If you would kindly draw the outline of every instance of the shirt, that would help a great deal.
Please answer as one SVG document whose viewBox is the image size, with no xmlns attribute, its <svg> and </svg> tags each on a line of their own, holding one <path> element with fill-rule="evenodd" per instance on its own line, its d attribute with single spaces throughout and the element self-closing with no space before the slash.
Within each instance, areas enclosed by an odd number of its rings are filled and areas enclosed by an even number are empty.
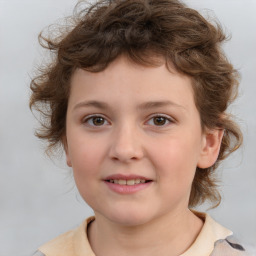
<svg viewBox="0 0 256 256">
<path fill-rule="evenodd" d="M 208 214 L 204 213 L 194 212 L 197 216 L 204 220 L 204 224 L 198 236 L 194 242 L 187 251 L 184 252 L 181 256 L 247 256 L 248 254 L 240 243 L 234 238 L 233 233 L 229 230 L 222 226 L 211 218 Z M 35 256 L 96 256 L 92 250 L 88 240 L 87 232 L 87 228 L 89 223 L 95 220 L 95 217 L 89 217 L 78 227 L 61 235 L 42 246 L 32 255 Z"/>
</svg>

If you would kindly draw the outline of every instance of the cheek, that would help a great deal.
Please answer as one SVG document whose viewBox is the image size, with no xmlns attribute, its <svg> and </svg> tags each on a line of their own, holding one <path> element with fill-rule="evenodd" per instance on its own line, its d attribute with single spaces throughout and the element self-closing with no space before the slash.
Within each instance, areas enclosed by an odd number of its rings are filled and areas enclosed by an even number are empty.
<svg viewBox="0 0 256 256">
<path fill-rule="evenodd" d="M 102 156 L 103 158 L 104 153 L 104 149 L 103 145 L 96 140 L 92 141 L 88 138 L 84 138 L 81 136 L 73 136 L 69 142 L 69 155 L 73 170 L 75 179 L 79 182 L 83 182 L 88 180 L 88 177 L 95 177 L 99 176 L 99 168 L 101 161 Z"/>
<path fill-rule="evenodd" d="M 192 182 L 196 168 L 198 159 L 198 145 L 192 140 L 183 136 L 182 139 L 176 138 L 169 140 L 168 144 L 166 139 L 164 143 L 158 143 L 159 147 L 152 147 L 152 159 L 155 159 L 154 164 L 159 173 L 159 178 L 165 181 L 173 184 L 175 183 L 180 185 L 184 183 L 189 184 Z"/>
<path fill-rule="evenodd" d="M 78 149 L 73 151 L 74 153 L 73 158 L 72 156 L 73 167 L 74 171 L 81 172 L 85 174 L 87 174 L 85 173 L 91 174 L 95 172 L 95 169 L 99 162 L 99 150 L 94 150 L 94 148 L 93 147 L 89 147 L 86 145 Z"/>
<path fill-rule="evenodd" d="M 94 144 L 87 143 L 77 145 L 71 149 L 72 153 L 71 157 L 73 173 L 75 182 L 78 190 L 83 199 L 90 205 L 93 205 L 94 196 L 98 188 L 98 184 L 101 178 L 99 170 L 100 170 L 100 147 Z"/>
</svg>

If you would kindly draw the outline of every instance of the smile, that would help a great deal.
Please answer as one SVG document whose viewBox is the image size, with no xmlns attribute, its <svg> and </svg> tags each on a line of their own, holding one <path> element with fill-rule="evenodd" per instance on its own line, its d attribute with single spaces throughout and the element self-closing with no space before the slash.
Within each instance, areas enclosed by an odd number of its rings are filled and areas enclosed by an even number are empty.
<svg viewBox="0 0 256 256">
<path fill-rule="evenodd" d="M 121 178 L 114 177 L 116 178 L 112 177 L 109 179 L 105 179 L 104 182 L 110 190 L 116 193 L 121 194 L 133 194 L 137 192 L 142 191 L 149 187 L 153 184 L 153 180 L 145 179 L 145 177 L 140 177 L 142 178 L 136 177 L 137 178 L 132 177 L 128 178 L 120 177 Z"/>
<path fill-rule="evenodd" d="M 149 182 L 151 180 L 147 180 L 147 181 L 144 179 L 131 179 L 127 180 L 121 179 L 112 179 L 108 180 L 105 180 L 108 182 L 117 184 L 122 185 L 126 185 L 131 186 L 137 184 Z"/>
</svg>

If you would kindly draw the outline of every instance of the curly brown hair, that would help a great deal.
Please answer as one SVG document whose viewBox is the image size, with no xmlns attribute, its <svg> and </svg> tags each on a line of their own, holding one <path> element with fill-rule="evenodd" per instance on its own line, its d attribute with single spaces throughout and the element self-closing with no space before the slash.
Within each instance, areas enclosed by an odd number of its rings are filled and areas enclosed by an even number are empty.
<svg viewBox="0 0 256 256">
<path fill-rule="evenodd" d="M 242 135 L 239 128 L 226 111 L 228 106 L 237 97 L 239 74 L 228 61 L 219 45 L 227 39 L 217 21 L 213 24 L 208 21 L 195 10 L 176 0 L 103 0 L 81 9 L 81 4 L 76 6 L 73 18 L 73 25 L 68 25 L 69 29 L 58 36 L 51 32 L 47 37 L 41 32 L 39 36 L 41 45 L 51 51 L 54 57 L 50 65 L 39 69 L 39 75 L 32 80 L 31 85 L 32 94 L 30 101 L 30 108 L 34 108 L 41 112 L 41 129 L 36 133 L 39 138 L 48 140 L 48 150 L 63 145 L 63 137 L 65 136 L 66 116 L 70 87 L 70 82 L 73 72 L 79 68 L 92 72 L 99 72 L 103 70 L 120 55 L 124 55 L 136 63 L 148 66 L 159 66 L 156 56 L 164 57 L 166 64 L 172 63 L 177 71 L 190 77 L 192 82 L 196 107 L 200 113 L 202 128 L 217 129 L 223 129 L 224 133 L 218 158 L 214 165 L 205 169 L 197 168 L 190 195 L 189 206 L 193 207 L 209 199 L 216 206 L 221 202 L 221 197 L 218 191 L 215 171 L 221 160 L 225 159 L 229 154 L 238 149 L 242 142 Z"/>
</svg>

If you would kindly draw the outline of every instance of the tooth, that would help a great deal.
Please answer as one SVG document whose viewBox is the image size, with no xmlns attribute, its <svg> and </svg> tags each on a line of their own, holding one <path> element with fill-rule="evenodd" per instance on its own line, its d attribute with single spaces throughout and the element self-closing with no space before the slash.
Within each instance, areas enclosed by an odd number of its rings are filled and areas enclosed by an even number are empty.
<svg viewBox="0 0 256 256">
<path fill-rule="evenodd" d="M 135 184 L 139 184 L 140 183 L 140 179 L 135 179 Z"/>
<path fill-rule="evenodd" d="M 135 180 L 127 180 L 127 185 L 134 185 L 135 184 Z"/>
<path fill-rule="evenodd" d="M 118 180 L 118 183 L 121 185 L 126 185 L 126 180 Z"/>
<path fill-rule="evenodd" d="M 146 180 L 144 179 L 137 179 L 125 180 L 113 179 L 115 180 L 111 179 L 110 178 L 109 182 L 112 183 L 123 185 L 133 185 L 142 183 L 146 183 Z"/>
</svg>

